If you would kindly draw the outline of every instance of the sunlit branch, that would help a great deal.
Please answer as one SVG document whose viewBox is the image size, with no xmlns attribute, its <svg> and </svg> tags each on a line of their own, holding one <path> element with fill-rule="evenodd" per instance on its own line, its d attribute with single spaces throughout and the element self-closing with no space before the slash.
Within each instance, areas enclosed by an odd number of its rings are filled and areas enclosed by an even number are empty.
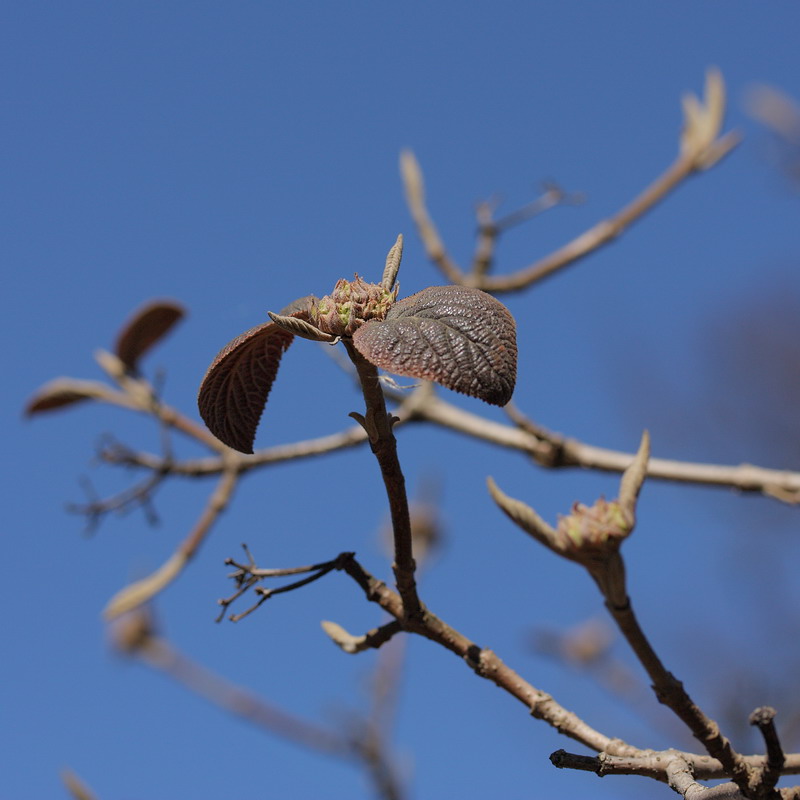
<svg viewBox="0 0 800 800">
<path fill-rule="evenodd" d="M 472 273 L 466 275 L 450 257 L 426 206 L 423 175 L 417 160 L 410 151 L 404 151 L 401 157 L 401 173 L 405 188 L 408 207 L 429 258 L 451 282 L 473 286 L 492 293 L 518 291 L 554 274 L 613 241 L 692 175 L 709 168 L 718 162 L 740 142 L 738 133 L 721 134 L 725 105 L 724 83 L 718 70 L 711 69 L 707 72 L 705 96 L 702 100 L 690 95 L 684 98 L 684 127 L 681 137 L 679 155 L 667 169 L 630 202 L 609 218 L 602 220 L 554 252 L 524 268 L 507 275 L 486 275 L 493 251 L 493 237 L 482 236 Z"/>
</svg>

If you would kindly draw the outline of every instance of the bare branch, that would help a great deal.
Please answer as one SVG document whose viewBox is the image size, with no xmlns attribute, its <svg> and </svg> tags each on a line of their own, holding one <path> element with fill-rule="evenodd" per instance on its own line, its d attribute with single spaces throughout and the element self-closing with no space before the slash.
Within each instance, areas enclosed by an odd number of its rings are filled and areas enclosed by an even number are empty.
<svg viewBox="0 0 800 800">
<path fill-rule="evenodd" d="M 568 195 L 557 185 L 551 183 L 545 185 L 543 193 L 537 198 L 521 208 L 495 220 L 493 216 L 495 204 L 491 201 L 486 201 L 479 204 L 476 210 L 478 222 L 478 235 L 470 275 L 468 282 L 472 285 L 480 283 L 482 276 L 488 273 L 493 262 L 495 250 L 500 234 L 512 227 L 528 220 L 560 204 L 567 202 L 573 203 L 582 201 L 582 196 Z"/>
<path fill-rule="evenodd" d="M 724 85 L 719 71 L 711 69 L 707 74 L 705 103 L 692 96 L 684 99 L 685 125 L 681 140 L 681 151 L 673 163 L 632 201 L 614 215 L 600 222 L 551 254 L 512 274 L 501 276 L 482 275 L 488 267 L 493 246 L 491 239 L 479 242 L 477 268 L 468 278 L 450 257 L 426 208 L 422 172 L 411 151 L 404 151 L 401 157 L 401 169 L 409 208 L 428 256 L 451 282 L 475 286 L 491 293 L 518 291 L 546 278 L 614 240 L 632 224 L 655 206 L 692 174 L 709 168 L 730 152 L 739 143 L 740 135 L 733 133 L 720 136 L 725 107 Z"/>
<path fill-rule="evenodd" d="M 777 795 L 775 787 L 784 769 L 786 758 L 778 736 L 774 721 L 776 710 L 767 706 L 762 706 L 754 710 L 749 719 L 750 724 L 758 727 L 765 741 L 767 755 L 766 762 L 760 770 L 754 771 L 752 783 L 754 794 L 757 798 L 770 798 Z"/>
<path fill-rule="evenodd" d="M 607 602 L 606 606 L 640 662 L 650 677 L 657 699 L 672 710 L 687 726 L 712 757 L 716 758 L 723 766 L 726 775 L 732 778 L 743 793 L 749 789 L 752 769 L 720 730 L 716 722 L 710 718 L 694 703 L 681 682 L 665 668 L 640 626 L 630 603 L 623 607 Z"/>
<path fill-rule="evenodd" d="M 400 424 L 410 421 L 434 423 L 477 439 L 531 455 L 539 465 L 548 468 L 587 468 L 605 472 L 624 472 L 636 458 L 633 453 L 599 447 L 551 432 L 529 420 L 510 404 L 505 409 L 516 422 L 516 426 L 504 425 L 452 405 L 434 394 L 426 384 L 410 396 L 385 389 L 385 394 L 403 403 L 394 413 Z M 201 477 L 218 474 L 234 459 L 241 473 L 271 464 L 319 455 L 362 444 L 367 438 L 365 430 L 358 425 L 338 433 L 300 442 L 265 448 L 250 455 L 226 453 L 226 457 L 191 459 L 169 463 L 157 455 L 131 451 L 123 458 L 104 450 L 100 456 L 107 461 L 190 477 Z M 748 493 L 760 493 L 787 504 L 800 504 L 800 472 L 772 469 L 749 464 L 717 465 L 658 458 L 649 458 L 647 476 L 652 479 L 736 489 Z"/>
<path fill-rule="evenodd" d="M 543 434 L 543 429 L 537 427 L 538 433 L 497 423 L 451 405 L 434 394 L 414 406 L 414 419 L 429 421 L 491 443 L 530 454 L 539 464 L 548 468 L 582 467 L 608 472 L 622 472 L 630 466 L 634 459 L 634 454 L 598 447 L 548 432 Z M 655 458 L 651 458 L 648 463 L 647 477 L 678 482 L 732 488 L 745 492 L 762 493 L 784 502 L 800 503 L 800 472 L 765 468 L 747 464 L 735 466 L 707 464 Z"/>
<path fill-rule="evenodd" d="M 400 158 L 400 170 L 405 190 L 408 207 L 428 256 L 439 268 L 451 283 L 462 283 L 463 273 L 447 252 L 443 243 L 426 207 L 423 175 L 418 162 L 412 151 L 403 149 Z"/>
<path fill-rule="evenodd" d="M 596 757 L 570 753 L 562 749 L 550 755 L 551 762 L 558 768 L 593 772 L 601 777 L 612 775 L 636 775 L 664 782 L 669 779 L 669 765 L 674 759 L 679 759 L 689 768 L 691 776 L 694 780 L 718 780 L 727 776 L 726 770 L 719 761 L 708 756 L 679 751 L 671 749 L 662 751 L 644 750 L 633 756 L 618 756 L 600 752 Z M 800 774 L 800 753 L 788 756 L 781 774 Z M 765 757 L 760 755 L 749 755 L 742 758 L 755 773 L 763 769 L 766 763 Z"/>
<path fill-rule="evenodd" d="M 533 717 L 544 720 L 561 733 L 599 752 L 604 751 L 618 755 L 637 755 L 640 751 L 619 739 L 612 739 L 593 729 L 577 716 L 560 705 L 549 695 L 535 687 L 506 665 L 490 650 L 482 648 L 424 608 L 421 615 L 410 619 L 404 614 L 404 605 L 400 596 L 370 574 L 352 556 L 344 560 L 343 569 L 363 590 L 368 600 L 377 604 L 403 625 L 403 629 L 430 639 L 454 653 L 478 675 L 491 681 L 526 706 Z"/>
</svg>

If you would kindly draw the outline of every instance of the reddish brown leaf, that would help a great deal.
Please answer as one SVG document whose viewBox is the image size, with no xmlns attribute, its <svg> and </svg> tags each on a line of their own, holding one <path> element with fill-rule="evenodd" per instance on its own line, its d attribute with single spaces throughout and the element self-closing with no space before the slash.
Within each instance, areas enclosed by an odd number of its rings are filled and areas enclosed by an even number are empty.
<svg viewBox="0 0 800 800">
<path fill-rule="evenodd" d="M 84 381 L 68 378 L 58 378 L 41 387 L 25 406 L 24 413 L 29 416 L 37 413 L 60 409 L 97 396 L 105 389 L 104 385 L 93 381 Z"/>
<path fill-rule="evenodd" d="M 198 399 L 200 414 L 211 432 L 226 445 L 244 453 L 252 453 L 256 430 L 283 355 L 295 336 L 271 321 L 253 328 L 238 336 L 222 349 L 210 366 L 201 384 Z M 282 315 L 307 319 L 312 295 L 295 301 L 281 311 Z"/>
<path fill-rule="evenodd" d="M 185 314 L 183 307 L 171 301 L 155 301 L 147 304 L 138 310 L 124 325 L 118 336 L 115 349 L 116 354 L 129 370 L 133 371 L 137 368 L 139 359 L 170 330 Z"/>
<path fill-rule="evenodd" d="M 392 373 L 435 381 L 451 389 L 499 406 L 505 405 L 512 397 L 516 379 L 517 353 L 515 321 L 508 309 L 491 295 L 476 289 L 458 286 L 441 286 L 428 288 L 394 304 L 383 321 L 369 321 L 354 333 L 353 342 L 359 352 L 375 365 Z"/>
</svg>

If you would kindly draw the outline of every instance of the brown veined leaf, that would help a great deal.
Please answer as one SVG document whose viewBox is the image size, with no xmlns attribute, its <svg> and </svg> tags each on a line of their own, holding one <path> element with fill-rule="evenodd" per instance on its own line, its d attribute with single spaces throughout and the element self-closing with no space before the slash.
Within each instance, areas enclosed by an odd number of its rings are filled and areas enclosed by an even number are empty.
<svg viewBox="0 0 800 800">
<path fill-rule="evenodd" d="M 213 361 L 201 383 L 198 398 L 198 405 L 201 416 L 209 429 L 221 442 L 242 453 L 252 454 L 256 430 L 283 355 L 295 337 L 271 321 L 255 327 L 238 336 L 222 349 Z M 295 301 L 281 311 L 281 315 L 297 317 L 307 320 L 313 296 L 308 296 Z"/>
<path fill-rule="evenodd" d="M 506 307 L 492 296 L 477 289 L 459 286 L 438 286 L 425 289 L 394 304 L 383 321 L 371 320 L 353 334 L 353 343 L 362 355 L 378 367 L 396 374 L 436 381 L 448 388 L 502 407 L 511 399 L 516 381 L 517 353 L 515 321 Z"/>
<path fill-rule="evenodd" d="M 107 387 L 100 382 L 79 380 L 70 378 L 57 378 L 42 386 L 27 403 L 24 410 L 25 415 L 29 416 L 37 413 L 60 409 L 83 401 L 101 396 L 107 391 Z"/>
<path fill-rule="evenodd" d="M 184 308 L 175 302 L 162 300 L 148 303 L 135 312 L 122 328 L 118 336 L 115 348 L 116 354 L 130 371 L 135 371 L 142 356 L 155 344 L 167 334 L 170 330 L 185 314 Z"/>
</svg>

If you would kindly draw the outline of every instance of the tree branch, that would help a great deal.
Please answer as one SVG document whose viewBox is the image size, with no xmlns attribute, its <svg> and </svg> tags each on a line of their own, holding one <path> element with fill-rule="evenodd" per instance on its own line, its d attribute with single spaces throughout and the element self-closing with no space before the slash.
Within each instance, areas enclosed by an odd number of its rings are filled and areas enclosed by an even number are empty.
<svg viewBox="0 0 800 800">
<path fill-rule="evenodd" d="M 478 675 L 491 681 L 524 705 L 533 717 L 545 721 L 561 733 L 599 752 L 603 751 L 619 755 L 635 755 L 642 752 L 620 740 L 608 737 L 590 727 L 574 713 L 567 710 L 548 694 L 536 688 L 505 664 L 490 650 L 480 647 L 424 608 L 420 616 L 410 619 L 405 618 L 403 602 L 399 595 L 366 571 L 352 555 L 344 559 L 342 568 L 361 588 L 368 600 L 375 603 L 397 620 L 402 622 L 404 630 L 420 635 L 437 643 L 454 653 Z"/>
<path fill-rule="evenodd" d="M 394 561 L 393 568 L 398 589 L 404 605 L 405 615 L 410 618 L 421 613 L 421 605 L 416 588 L 415 571 L 416 567 L 413 556 L 411 524 L 404 478 L 397 454 L 397 444 L 392 429 L 394 421 L 387 411 L 383 392 L 379 382 L 377 368 L 362 356 L 349 341 L 343 340 L 344 345 L 357 370 L 366 406 L 365 416 L 352 414 L 366 431 L 372 451 L 379 464 L 389 503 L 393 531 L 394 549 Z"/>
</svg>

